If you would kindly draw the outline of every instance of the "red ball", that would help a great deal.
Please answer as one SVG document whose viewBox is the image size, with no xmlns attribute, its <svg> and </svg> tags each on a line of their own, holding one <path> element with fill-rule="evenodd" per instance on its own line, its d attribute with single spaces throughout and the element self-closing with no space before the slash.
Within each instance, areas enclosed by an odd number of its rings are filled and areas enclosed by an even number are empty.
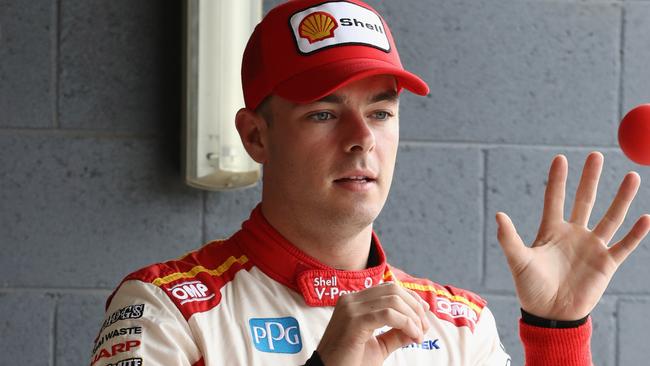
<svg viewBox="0 0 650 366">
<path fill-rule="evenodd" d="M 619 144 L 622 150 L 629 159 L 641 165 L 650 165 L 650 104 L 643 104 L 636 107 L 627 113 L 619 125 L 618 136 Z"/>
</svg>

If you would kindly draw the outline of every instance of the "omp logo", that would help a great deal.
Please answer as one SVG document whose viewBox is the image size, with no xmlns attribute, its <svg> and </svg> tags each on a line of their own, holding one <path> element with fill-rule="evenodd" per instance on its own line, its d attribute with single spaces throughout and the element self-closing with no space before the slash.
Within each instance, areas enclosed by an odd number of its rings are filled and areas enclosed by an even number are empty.
<svg viewBox="0 0 650 366">
<path fill-rule="evenodd" d="M 338 24 L 334 18 L 329 14 L 325 12 L 316 12 L 307 16 L 300 22 L 299 29 L 299 35 L 304 38 L 305 38 L 311 43 L 334 37 L 334 31 L 338 26 Z"/>
<path fill-rule="evenodd" d="M 166 290 L 171 293 L 173 297 L 179 300 L 181 305 L 190 302 L 205 301 L 211 299 L 216 295 L 214 293 L 210 293 L 208 287 L 200 281 L 191 281 L 178 284 Z"/>
<path fill-rule="evenodd" d="M 438 298 L 436 302 L 438 312 L 444 314 L 448 315 L 452 318 L 461 318 L 469 320 L 471 323 L 475 323 L 478 319 L 476 312 L 464 303 L 451 301 L 446 298 Z"/>
<path fill-rule="evenodd" d="M 286 317 L 282 318 L 251 318 L 249 321 L 252 339 L 255 346 L 260 352 L 275 353 L 285 353 L 294 354 L 301 351 L 302 345 L 299 326 L 297 320 L 292 317 Z"/>
</svg>

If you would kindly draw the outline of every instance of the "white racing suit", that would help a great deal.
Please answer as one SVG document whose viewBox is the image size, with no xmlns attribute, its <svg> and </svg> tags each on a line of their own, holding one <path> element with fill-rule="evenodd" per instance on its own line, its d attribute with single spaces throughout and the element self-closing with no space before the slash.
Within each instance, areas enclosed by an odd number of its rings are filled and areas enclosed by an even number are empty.
<svg viewBox="0 0 650 366">
<path fill-rule="evenodd" d="M 388 264 L 378 238 L 373 233 L 373 248 L 376 265 L 361 271 L 340 271 L 327 266 L 308 256 L 283 238 L 264 218 L 258 205 L 239 231 L 227 240 L 212 242 L 179 259 L 147 267 L 127 276 L 107 301 L 106 316 L 95 341 L 90 362 L 90 366 L 193 365 L 303 365 L 317 347 L 331 316 L 338 297 L 344 293 L 361 290 L 388 281 L 392 281 L 419 294 L 431 306 L 428 315 L 431 326 L 422 343 L 409 345 L 393 352 L 383 365 L 510 365 L 510 359 L 501 345 L 493 316 L 483 299 L 470 292 L 412 277 Z M 544 351 L 554 351 L 545 346 Z"/>
</svg>

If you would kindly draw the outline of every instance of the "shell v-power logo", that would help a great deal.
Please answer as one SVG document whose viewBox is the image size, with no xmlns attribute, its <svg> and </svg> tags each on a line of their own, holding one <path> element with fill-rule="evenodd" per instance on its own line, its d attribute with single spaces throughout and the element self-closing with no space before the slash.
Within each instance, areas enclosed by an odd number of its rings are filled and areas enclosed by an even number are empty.
<svg viewBox="0 0 650 366">
<path fill-rule="evenodd" d="M 299 32 L 300 36 L 308 40 L 310 44 L 315 42 L 334 37 L 334 30 L 338 28 L 338 24 L 334 18 L 334 17 L 327 13 L 322 11 L 313 13 L 305 17 L 301 22 L 299 26 Z"/>
</svg>

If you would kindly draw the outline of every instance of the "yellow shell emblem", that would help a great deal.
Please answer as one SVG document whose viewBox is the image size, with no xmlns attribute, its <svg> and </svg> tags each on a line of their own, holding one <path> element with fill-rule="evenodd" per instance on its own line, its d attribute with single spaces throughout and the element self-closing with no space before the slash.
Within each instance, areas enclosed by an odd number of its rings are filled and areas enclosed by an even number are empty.
<svg viewBox="0 0 650 366">
<path fill-rule="evenodd" d="M 302 38 L 306 38 L 310 43 L 310 44 L 325 39 L 334 37 L 334 31 L 338 26 L 338 24 L 334 18 L 329 14 L 325 12 L 315 12 L 305 17 L 301 22 L 299 26 L 299 34 Z"/>
</svg>

